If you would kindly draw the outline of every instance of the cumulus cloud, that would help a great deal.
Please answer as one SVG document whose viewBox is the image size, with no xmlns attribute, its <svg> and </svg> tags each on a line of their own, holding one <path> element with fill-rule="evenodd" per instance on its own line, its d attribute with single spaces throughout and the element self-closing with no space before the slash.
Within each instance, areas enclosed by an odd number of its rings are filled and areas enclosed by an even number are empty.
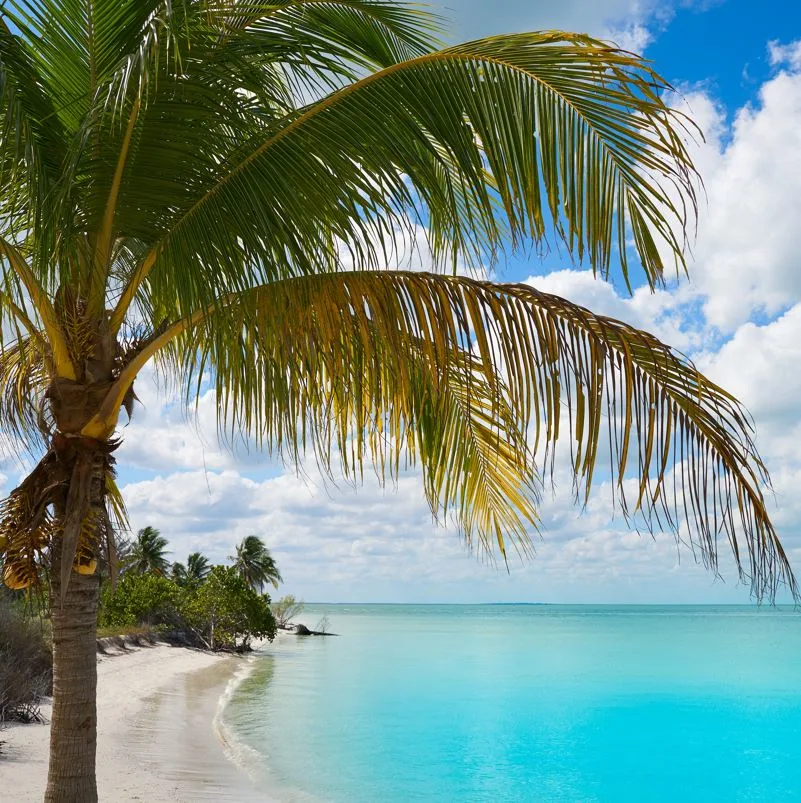
<svg viewBox="0 0 801 803">
<path fill-rule="evenodd" d="M 598 280 L 587 270 L 561 270 L 542 276 L 530 276 L 524 282 L 542 291 L 564 297 L 597 313 L 618 319 L 638 328 L 648 330 L 664 341 L 685 352 L 693 350 L 703 339 L 703 329 L 694 312 L 694 301 L 687 287 L 681 286 L 670 291 L 662 290 L 653 293 L 646 287 L 638 288 L 631 297 L 621 296 L 611 284 Z"/>
<path fill-rule="evenodd" d="M 761 88 L 756 102 L 734 112 L 732 124 L 727 124 L 727 110 L 702 90 L 686 92 L 680 107 L 698 124 L 706 139 L 688 143 L 705 186 L 699 198 L 698 230 L 689 255 L 690 279 L 653 295 L 645 288 L 638 289 L 632 299 L 622 298 L 609 286 L 599 285 L 582 271 L 563 271 L 528 280 L 540 289 L 560 294 L 641 327 L 645 321 L 654 333 L 686 351 L 703 350 L 716 332 L 728 337 L 748 321 L 769 320 L 789 309 L 801 295 L 801 272 L 796 265 L 801 248 L 801 230 L 793 212 L 801 198 L 801 57 L 801 43 L 771 46 L 770 55 L 777 72 Z M 700 321 L 695 307 L 700 303 L 703 315 Z"/>
<path fill-rule="evenodd" d="M 609 39 L 621 49 L 640 54 L 644 52 L 653 39 L 653 34 L 644 24 L 635 23 L 617 29 L 613 28 L 609 30 L 605 34 L 605 38 Z"/>
<path fill-rule="evenodd" d="M 162 385 L 151 364 L 140 372 L 135 384 L 135 390 L 138 398 L 131 421 L 121 427 L 122 444 L 117 453 L 118 463 L 148 472 L 181 469 L 220 469 L 246 466 L 253 470 L 279 471 L 280 462 L 257 448 L 253 442 L 238 442 L 233 449 L 226 446 L 218 431 L 218 404 L 214 389 L 202 389 L 198 399 L 185 406 L 175 388 Z"/>
<path fill-rule="evenodd" d="M 770 63 L 774 66 L 787 66 L 796 71 L 801 70 L 801 42 L 792 42 L 787 44 L 783 44 L 776 41 L 771 41 L 768 46 Z"/>
<path fill-rule="evenodd" d="M 756 420 L 761 449 L 766 455 L 779 461 L 799 461 L 797 444 L 801 433 L 801 408 L 798 403 L 801 396 L 801 303 L 794 306 L 775 321 L 762 325 L 746 322 L 719 351 L 697 354 L 697 363 L 711 378 L 733 392 L 747 407 Z"/>
<path fill-rule="evenodd" d="M 319 475 L 304 480 L 290 473 L 257 483 L 234 471 L 210 472 L 178 472 L 128 484 L 124 489 L 134 528 L 151 524 L 167 535 L 176 561 L 195 549 L 203 551 L 214 561 L 224 561 L 240 539 L 251 532 L 262 536 L 276 558 L 285 580 L 285 590 L 310 600 L 457 601 L 530 599 L 559 602 L 574 601 L 648 599 L 655 573 L 660 576 L 663 599 L 691 598 L 710 591 L 711 579 L 695 565 L 689 552 L 679 553 L 671 537 L 665 535 L 655 540 L 622 530 L 612 519 L 604 490 L 583 515 L 572 507 L 569 480 L 565 477 L 559 494 L 545 500 L 542 512 L 546 538 L 536 541 L 537 556 L 533 562 L 518 561 L 513 554 L 508 567 L 481 561 L 462 544 L 455 530 L 435 524 L 421 493 L 419 476 L 412 472 L 402 477 L 396 488 L 383 488 L 373 479 L 356 491 L 347 487 L 326 491 Z M 737 599 L 732 586 L 718 586 L 718 599 Z"/>
<path fill-rule="evenodd" d="M 739 110 L 730 129 L 724 126 L 723 110 L 714 107 L 709 98 L 697 92 L 688 97 L 688 103 L 708 137 L 696 158 L 705 182 L 707 200 L 701 204 L 698 236 L 691 268 L 693 287 L 704 299 L 704 313 L 709 324 L 729 333 L 758 314 L 773 316 L 792 305 L 801 293 L 801 275 L 797 263 L 801 245 L 801 230 L 793 213 L 801 197 L 801 64 L 783 68 L 761 88 L 757 103 Z"/>
</svg>

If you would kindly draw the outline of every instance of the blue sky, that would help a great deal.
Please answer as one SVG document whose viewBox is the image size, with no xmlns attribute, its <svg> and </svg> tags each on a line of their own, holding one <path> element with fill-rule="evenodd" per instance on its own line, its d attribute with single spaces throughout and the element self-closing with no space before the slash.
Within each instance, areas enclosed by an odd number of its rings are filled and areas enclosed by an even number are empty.
<svg viewBox="0 0 801 803">
<path fill-rule="evenodd" d="M 450 0 L 444 12 L 453 22 L 453 39 L 551 27 L 584 31 L 642 51 L 682 93 L 678 99 L 706 132 L 706 144 L 696 146 L 695 159 L 707 187 L 691 264 L 691 280 L 654 295 L 639 287 L 631 299 L 552 255 L 542 264 L 519 258 L 506 265 L 503 279 L 524 281 L 647 329 L 691 355 L 706 372 L 739 395 L 753 414 L 775 489 L 774 518 L 797 567 L 801 570 L 801 460 L 796 445 L 801 438 L 801 226 L 801 18 L 795 3 L 734 0 L 541 0 Z M 533 561 L 511 565 L 510 572 L 481 563 L 464 548 L 455 533 L 432 524 L 417 473 L 402 476 L 397 489 L 382 489 L 369 479 L 360 490 L 326 487 L 312 469 L 301 479 L 260 455 L 231 456 L 215 443 L 216 400 L 210 392 L 201 401 L 196 422 L 187 424 L 168 393 L 159 393 L 148 369 L 136 386 L 142 402 L 119 453 L 121 480 L 135 529 L 151 523 L 169 538 L 176 561 L 197 549 L 222 562 L 246 533 L 259 532 L 274 552 L 286 582 L 280 591 L 314 601 L 748 602 L 748 592 L 729 571 L 717 582 L 667 535 L 652 539 L 628 532 L 612 511 L 608 496 L 599 491 L 583 514 L 572 508 L 568 477 L 557 476 L 557 493 L 543 502 L 543 537 Z M 11 488 L 18 470 L 7 465 L 1 478 Z"/>
</svg>

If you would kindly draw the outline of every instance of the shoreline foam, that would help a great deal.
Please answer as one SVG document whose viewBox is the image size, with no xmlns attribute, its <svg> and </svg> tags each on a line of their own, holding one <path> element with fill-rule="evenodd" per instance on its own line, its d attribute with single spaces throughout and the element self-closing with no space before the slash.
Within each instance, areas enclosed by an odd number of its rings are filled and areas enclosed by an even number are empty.
<svg viewBox="0 0 801 803">
<path fill-rule="evenodd" d="M 261 756 L 237 737 L 225 719 L 225 710 L 239 688 L 246 679 L 251 676 L 255 668 L 256 656 L 248 656 L 247 663 L 243 666 L 236 669 L 218 700 L 213 722 L 214 731 L 223 748 L 227 759 L 249 777 L 254 783 L 260 780 L 257 769 Z"/>
</svg>

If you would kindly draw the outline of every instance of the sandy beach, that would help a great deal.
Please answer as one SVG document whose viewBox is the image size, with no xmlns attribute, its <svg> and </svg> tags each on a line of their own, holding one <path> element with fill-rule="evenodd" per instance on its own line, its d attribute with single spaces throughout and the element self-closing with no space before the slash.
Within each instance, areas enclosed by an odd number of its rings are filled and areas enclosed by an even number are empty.
<svg viewBox="0 0 801 803">
<path fill-rule="evenodd" d="M 213 723 L 221 695 L 237 670 L 247 658 L 222 656 L 160 644 L 98 657 L 98 743 L 97 766 L 98 790 L 100 801 L 244 801 L 257 799 L 256 791 L 242 771 L 228 760 Z M 46 782 L 49 735 L 49 725 L 11 725 L 0 732 L 0 741 L 4 742 L 0 756 L 0 798 L 19 802 L 42 801 Z M 49 705 L 44 705 L 41 712 L 49 720 Z"/>
</svg>

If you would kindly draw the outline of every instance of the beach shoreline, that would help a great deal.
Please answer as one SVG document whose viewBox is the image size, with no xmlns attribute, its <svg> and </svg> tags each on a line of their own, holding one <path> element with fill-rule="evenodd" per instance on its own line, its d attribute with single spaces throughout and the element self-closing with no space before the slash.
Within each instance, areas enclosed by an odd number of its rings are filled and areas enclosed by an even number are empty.
<svg viewBox="0 0 801 803">
<path fill-rule="evenodd" d="M 98 794 L 101 801 L 183 801 L 220 800 L 243 801 L 263 799 L 245 773 L 229 759 L 216 731 L 224 693 L 235 674 L 246 666 L 247 657 L 209 653 L 160 643 L 98 656 L 98 740 L 97 763 Z M 11 725 L 0 731 L 0 741 L 4 742 L 0 756 L 0 787 L 20 803 L 42 801 L 46 782 L 49 741 L 49 724 Z M 41 707 L 45 719 L 49 721 L 50 705 Z"/>
</svg>

